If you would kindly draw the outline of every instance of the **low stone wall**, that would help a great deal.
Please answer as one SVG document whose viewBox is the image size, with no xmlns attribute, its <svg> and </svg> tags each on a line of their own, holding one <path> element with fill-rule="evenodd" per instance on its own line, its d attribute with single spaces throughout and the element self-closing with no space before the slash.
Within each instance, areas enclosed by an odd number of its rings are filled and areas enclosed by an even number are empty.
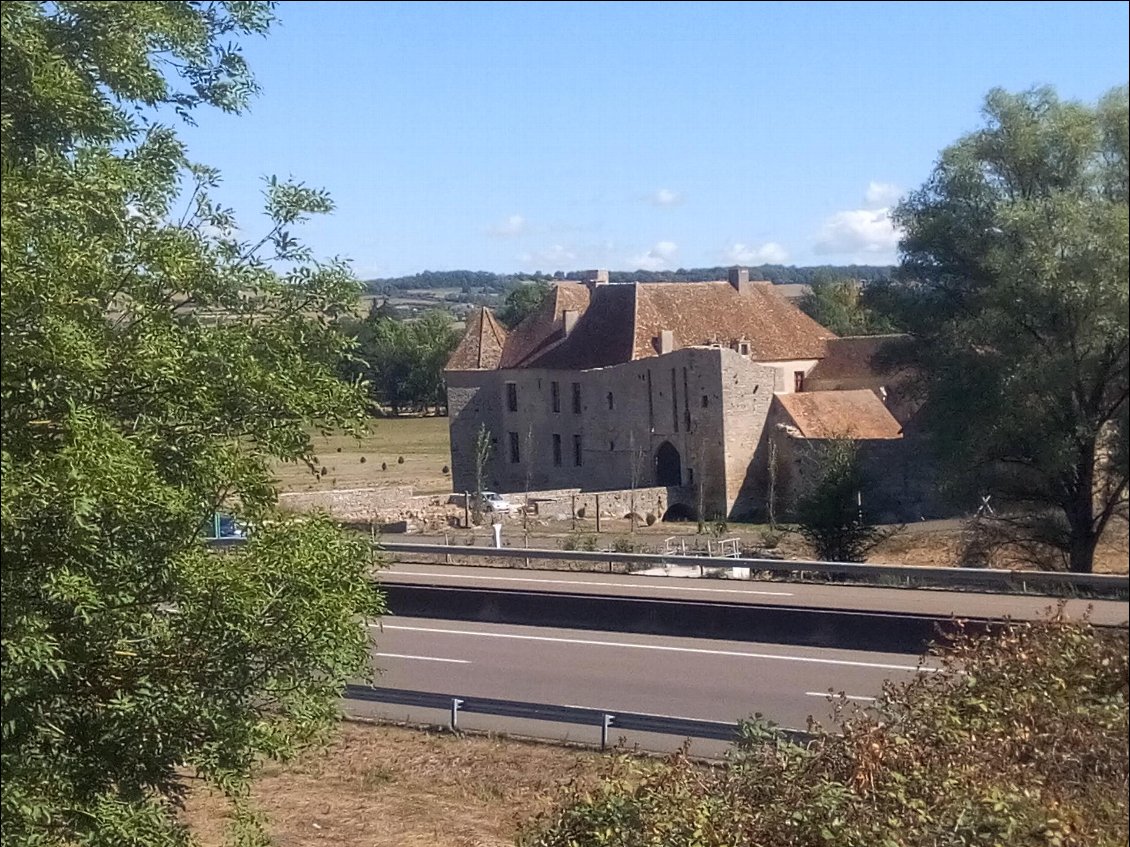
<svg viewBox="0 0 1130 847">
<path fill-rule="evenodd" d="M 634 502 L 636 514 L 644 520 L 650 512 L 657 521 L 662 518 L 668 507 L 668 489 L 664 487 L 649 487 L 632 490 L 616 490 L 595 492 L 570 489 L 530 492 L 529 499 L 534 515 L 544 519 L 569 520 L 574 517 L 594 519 L 599 508 L 600 517 L 623 518 L 630 514 Z M 506 496 L 513 502 L 520 502 L 524 495 L 512 494 Z"/>
</svg>

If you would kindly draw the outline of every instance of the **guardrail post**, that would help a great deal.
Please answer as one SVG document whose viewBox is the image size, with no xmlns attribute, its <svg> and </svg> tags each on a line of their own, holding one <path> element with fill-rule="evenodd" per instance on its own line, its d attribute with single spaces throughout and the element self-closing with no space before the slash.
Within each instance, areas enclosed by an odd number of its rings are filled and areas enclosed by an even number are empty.
<svg viewBox="0 0 1130 847">
<path fill-rule="evenodd" d="M 603 752 L 607 748 L 609 729 L 614 720 L 614 716 L 610 714 L 602 714 L 601 735 L 601 749 Z"/>
<path fill-rule="evenodd" d="M 457 698 L 452 698 L 450 714 L 450 728 L 452 732 L 458 732 L 458 713 L 465 700 Z"/>
</svg>

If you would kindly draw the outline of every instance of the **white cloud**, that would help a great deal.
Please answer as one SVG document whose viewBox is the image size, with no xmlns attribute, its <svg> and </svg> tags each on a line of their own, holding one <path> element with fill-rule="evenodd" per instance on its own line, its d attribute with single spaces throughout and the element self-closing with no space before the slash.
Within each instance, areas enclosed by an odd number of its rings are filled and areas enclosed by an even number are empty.
<svg viewBox="0 0 1130 847">
<path fill-rule="evenodd" d="M 869 263 L 894 263 L 899 236 L 889 216 L 890 208 L 839 211 L 827 218 L 822 227 L 814 248 L 816 254 L 852 256 Z"/>
<path fill-rule="evenodd" d="M 677 254 L 678 246 L 672 241 L 660 241 L 654 244 L 645 254 L 628 259 L 630 269 L 659 270 L 670 268 Z"/>
<path fill-rule="evenodd" d="M 870 181 L 865 196 L 865 206 L 869 209 L 889 208 L 898 201 L 902 193 L 899 186 L 889 183 Z"/>
<path fill-rule="evenodd" d="M 788 258 L 788 254 L 783 246 L 775 242 L 767 242 L 758 246 L 752 246 L 741 243 L 734 243 L 724 251 L 724 258 L 727 263 L 756 265 L 763 264 L 783 264 Z"/>
<path fill-rule="evenodd" d="M 518 236 L 524 234 L 527 230 L 527 223 L 525 218 L 519 214 L 513 214 L 502 221 L 487 228 L 487 233 L 492 236 L 504 238 L 509 238 Z"/>
<path fill-rule="evenodd" d="M 683 198 L 681 193 L 668 188 L 661 188 L 649 195 L 648 200 L 653 205 L 661 207 L 671 207 L 680 204 Z"/>
</svg>

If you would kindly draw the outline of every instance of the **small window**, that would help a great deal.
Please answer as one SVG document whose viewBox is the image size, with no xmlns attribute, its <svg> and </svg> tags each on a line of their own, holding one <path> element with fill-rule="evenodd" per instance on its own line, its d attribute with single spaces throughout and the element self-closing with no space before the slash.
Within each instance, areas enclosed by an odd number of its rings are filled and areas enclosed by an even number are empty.
<svg viewBox="0 0 1130 847">
<path fill-rule="evenodd" d="M 802 392 L 804 387 L 805 371 L 794 371 L 794 390 L 797 392 Z"/>
<path fill-rule="evenodd" d="M 748 356 L 750 353 L 750 343 L 747 341 L 739 341 L 737 347 L 739 354 L 743 356 Z"/>
<path fill-rule="evenodd" d="M 518 412 L 517 389 L 517 383 L 509 382 L 506 383 L 507 401 L 507 407 L 509 412 Z"/>
<path fill-rule="evenodd" d="M 582 410 L 581 393 L 581 387 L 580 383 L 574 382 L 572 385 L 572 411 L 576 414 L 580 414 Z"/>
<path fill-rule="evenodd" d="M 562 465 L 562 440 L 561 435 L 556 433 L 552 435 L 553 462 L 554 466 L 559 467 Z"/>
<path fill-rule="evenodd" d="M 509 452 L 509 458 L 511 463 L 520 463 L 520 447 L 519 436 L 517 432 L 508 432 Z"/>
<path fill-rule="evenodd" d="M 702 395 L 701 400 L 701 404 L 702 408 L 708 408 L 709 402 L 707 395 Z"/>
<path fill-rule="evenodd" d="M 578 467 L 582 466 L 583 462 L 583 456 L 582 437 L 579 433 L 573 436 L 573 441 L 574 465 Z"/>
<path fill-rule="evenodd" d="M 609 451 L 614 453 L 615 449 L 615 442 L 610 440 L 609 445 Z"/>
<path fill-rule="evenodd" d="M 614 409 L 614 396 L 612 392 L 607 393 L 607 407 L 610 411 Z"/>
<path fill-rule="evenodd" d="M 551 381 L 551 393 L 552 411 L 556 413 L 560 413 L 560 387 L 558 381 Z"/>
</svg>

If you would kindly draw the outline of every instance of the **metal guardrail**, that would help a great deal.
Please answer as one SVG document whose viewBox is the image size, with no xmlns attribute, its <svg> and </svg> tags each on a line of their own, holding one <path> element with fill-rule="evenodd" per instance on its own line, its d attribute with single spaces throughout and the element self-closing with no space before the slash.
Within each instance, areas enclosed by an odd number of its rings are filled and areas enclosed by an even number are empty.
<svg viewBox="0 0 1130 847">
<path fill-rule="evenodd" d="M 613 729 L 733 742 L 740 736 L 738 723 L 546 704 L 390 688 L 348 685 L 343 696 L 348 699 L 447 711 L 449 715 L 448 725 L 453 731 L 458 729 L 459 713 L 473 713 L 512 718 L 599 727 L 601 750 L 607 747 L 609 731 Z M 809 734 L 798 730 L 778 729 L 782 736 L 790 741 L 802 743 L 812 738 Z"/>
<path fill-rule="evenodd" d="M 984 586 L 1028 589 L 1051 586 L 1096 589 L 1114 592 L 1130 593 L 1130 575 L 1081 574 L 1046 571 L 1015 571 L 973 568 L 950 568 L 751 558 L 726 558 L 726 567 L 747 567 L 754 571 L 784 574 L 801 572 L 818 573 L 879 581 L 884 578 L 950 586 Z M 512 547 L 491 548 L 466 546 L 403 543 L 382 541 L 376 545 L 378 549 L 391 553 L 484 558 L 504 558 L 552 561 L 581 561 L 605 564 L 616 562 L 643 568 L 676 565 L 702 566 L 707 557 L 667 553 L 654 554 L 556 550 Z"/>
</svg>

